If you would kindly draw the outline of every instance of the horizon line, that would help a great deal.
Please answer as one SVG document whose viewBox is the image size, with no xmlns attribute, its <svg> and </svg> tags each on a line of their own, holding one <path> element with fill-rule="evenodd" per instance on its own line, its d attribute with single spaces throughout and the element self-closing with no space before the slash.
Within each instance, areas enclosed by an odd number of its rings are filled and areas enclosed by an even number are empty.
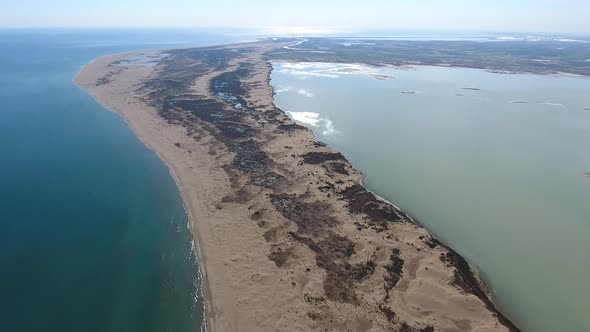
<svg viewBox="0 0 590 332">
<path fill-rule="evenodd" d="M 256 31 L 270 35 L 283 34 L 271 31 L 281 29 L 286 30 L 290 29 L 307 28 L 322 30 L 318 35 L 330 35 L 351 33 L 354 34 L 382 31 L 380 32 L 433 32 L 456 33 L 487 34 L 513 34 L 520 35 L 524 34 L 555 35 L 585 35 L 590 36 L 590 31 L 553 31 L 531 30 L 471 29 L 467 28 L 463 29 L 435 28 L 415 28 L 385 27 L 379 28 L 371 27 L 363 29 L 350 29 L 333 27 L 281 26 L 255 27 L 227 26 L 164 26 L 137 25 L 129 26 L 121 25 L 105 26 L 101 25 L 75 26 L 66 25 L 64 26 L 53 25 L 41 26 L 4 26 L 0 25 L 0 30 L 48 30 L 52 29 L 59 30 L 112 30 L 116 29 L 123 30 L 199 30 L 229 30 Z M 314 34 L 313 32 L 305 33 L 301 34 Z"/>
</svg>

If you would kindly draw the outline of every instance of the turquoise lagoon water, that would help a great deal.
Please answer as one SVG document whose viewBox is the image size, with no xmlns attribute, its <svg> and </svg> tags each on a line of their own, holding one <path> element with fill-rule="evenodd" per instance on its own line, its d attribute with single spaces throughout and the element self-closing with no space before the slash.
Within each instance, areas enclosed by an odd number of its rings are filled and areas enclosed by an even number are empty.
<svg viewBox="0 0 590 332">
<path fill-rule="evenodd" d="M 203 319 L 202 300 L 199 288 L 200 278 L 182 200 L 166 166 L 134 136 L 122 119 L 103 108 L 71 81 L 82 65 L 101 55 L 140 49 L 223 43 L 238 39 L 205 31 L 91 30 L 0 30 L 0 324 L 0 331 L 200 331 Z"/>
<path fill-rule="evenodd" d="M 343 152 L 366 176 L 364 182 L 371 190 L 394 202 L 418 220 L 440 239 L 454 248 L 476 265 L 488 283 L 498 306 L 525 331 L 590 331 L 589 305 L 590 293 L 590 178 L 584 176 L 590 167 L 590 78 L 525 75 L 501 75 L 473 69 L 430 67 L 407 69 L 375 69 L 356 65 L 275 63 L 272 78 L 278 106 L 314 131 L 318 138 Z M 379 74 L 391 77 L 384 80 L 377 79 Z"/>
</svg>

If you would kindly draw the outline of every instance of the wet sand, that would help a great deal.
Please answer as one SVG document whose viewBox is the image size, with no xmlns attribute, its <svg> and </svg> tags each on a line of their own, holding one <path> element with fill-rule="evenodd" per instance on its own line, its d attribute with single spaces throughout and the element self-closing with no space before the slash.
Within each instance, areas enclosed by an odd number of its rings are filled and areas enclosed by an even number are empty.
<svg viewBox="0 0 590 332">
<path fill-rule="evenodd" d="M 266 41 L 215 47 L 164 51 L 169 55 L 154 66 L 110 64 L 142 53 L 109 56 L 98 59 L 82 69 L 75 80 L 107 108 L 121 115 L 140 139 L 168 165 L 185 200 L 203 276 L 208 330 L 213 331 L 508 331 L 518 330 L 493 307 L 465 260 L 431 237 L 429 233 L 392 205 L 377 198 L 360 185 L 362 177 L 339 152 L 315 141 L 313 133 L 295 123 L 274 105 L 272 88 L 269 83 L 271 66 L 265 53 L 290 43 Z"/>
</svg>

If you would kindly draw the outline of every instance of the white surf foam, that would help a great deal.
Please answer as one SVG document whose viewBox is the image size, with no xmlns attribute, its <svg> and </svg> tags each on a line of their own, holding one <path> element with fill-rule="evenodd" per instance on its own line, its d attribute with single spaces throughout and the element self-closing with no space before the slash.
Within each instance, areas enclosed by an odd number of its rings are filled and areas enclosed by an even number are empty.
<svg viewBox="0 0 590 332">
<path fill-rule="evenodd" d="M 275 90 L 275 93 L 279 93 L 286 92 L 291 90 L 291 87 L 279 87 L 279 88 Z"/>
<path fill-rule="evenodd" d="M 319 113 L 309 112 L 290 112 L 289 110 L 288 114 L 292 117 L 291 118 L 296 121 L 304 124 L 308 124 L 314 126 L 318 126 L 320 121 L 320 115 Z"/>
<path fill-rule="evenodd" d="M 311 112 L 294 112 L 288 111 L 287 114 L 295 121 L 300 123 L 309 125 L 320 128 L 323 135 L 327 136 L 332 135 L 338 133 L 333 124 L 331 120 L 327 118 L 322 118 L 319 113 Z"/>
<path fill-rule="evenodd" d="M 309 98 L 314 97 L 314 94 L 311 92 L 305 89 L 301 89 L 297 91 L 297 93 L 304 96 Z"/>
<path fill-rule="evenodd" d="M 558 107 L 565 107 L 565 105 L 560 103 L 546 102 L 541 102 L 540 104 L 551 106 Z"/>
<path fill-rule="evenodd" d="M 563 42 L 580 43 L 587 43 L 587 41 L 583 40 L 574 39 L 566 38 L 557 38 L 556 41 Z"/>
<path fill-rule="evenodd" d="M 301 63 L 278 63 L 278 71 L 276 72 L 297 76 L 302 79 L 313 77 L 338 78 L 343 75 L 366 75 L 375 78 L 382 79 L 392 77 L 382 72 L 379 68 L 361 64 L 348 64 L 326 63 L 305 62 Z"/>
<path fill-rule="evenodd" d="M 282 69 L 277 72 L 284 73 L 286 73 L 292 75 L 297 76 L 301 79 L 305 79 L 311 77 L 315 77 L 334 78 L 339 78 L 340 76 L 338 75 L 320 72 L 318 71 L 292 70 L 294 69 Z"/>
<path fill-rule="evenodd" d="M 337 133 L 337 132 L 333 125 L 332 121 L 326 118 L 325 117 L 324 122 L 325 130 L 322 131 L 322 135 L 323 134 L 326 136 L 332 135 Z"/>
</svg>

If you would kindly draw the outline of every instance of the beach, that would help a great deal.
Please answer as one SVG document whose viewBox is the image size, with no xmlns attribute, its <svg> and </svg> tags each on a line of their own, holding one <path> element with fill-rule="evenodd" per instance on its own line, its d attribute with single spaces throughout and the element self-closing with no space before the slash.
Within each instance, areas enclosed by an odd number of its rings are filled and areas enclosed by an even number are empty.
<svg viewBox="0 0 590 332">
<path fill-rule="evenodd" d="M 119 61 L 153 53 L 149 51 L 108 56 L 97 59 L 83 68 L 75 80 L 108 109 L 122 116 L 136 135 L 166 163 L 180 190 L 188 215 L 202 274 L 208 331 L 292 331 L 331 330 L 378 331 L 395 329 L 405 331 L 518 331 L 516 327 L 496 310 L 465 260 L 434 238 L 401 211 L 369 192 L 360 184 L 363 177 L 340 153 L 316 141 L 312 132 L 297 124 L 274 105 L 273 90 L 269 82 L 272 67 L 266 53 L 293 43 L 280 41 L 257 42 L 196 49 L 167 50 L 150 65 Z"/>
</svg>

